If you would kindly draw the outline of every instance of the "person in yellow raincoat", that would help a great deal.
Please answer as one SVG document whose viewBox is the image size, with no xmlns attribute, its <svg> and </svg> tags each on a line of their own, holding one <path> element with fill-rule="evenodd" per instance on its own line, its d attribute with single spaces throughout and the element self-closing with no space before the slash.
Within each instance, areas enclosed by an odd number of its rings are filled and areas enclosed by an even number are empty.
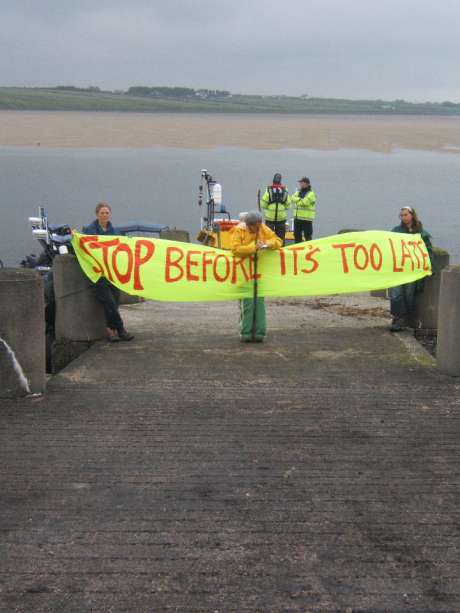
<svg viewBox="0 0 460 613">
<path fill-rule="evenodd" d="M 236 227 L 232 234 L 231 247 L 233 255 L 240 257 L 250 256 L 256 254 L 263 249 L 279 250 L 282 246 L 282 240 L 266 225 L 262 221 L 262 214 L 258 211 L 252 211 L 245 214 L 242 221 Z M 240 300 L 241 312 L 241 341 L 246 342 L 263 342 L 266 335 L 266 319 L 264 297 L 257 297 L 255 301 L 251 298 Z"/>
</svg>

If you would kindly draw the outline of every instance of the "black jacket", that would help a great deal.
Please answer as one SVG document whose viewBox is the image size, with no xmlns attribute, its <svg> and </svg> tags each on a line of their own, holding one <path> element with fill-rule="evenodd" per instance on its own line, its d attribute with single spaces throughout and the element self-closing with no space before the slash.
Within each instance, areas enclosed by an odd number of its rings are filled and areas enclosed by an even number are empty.
<svg viewBox="0 0 460 613">
<path fill-rule="evenodd" d="M 117 233 L 111 222 L 108 222 L 107 230 L 104 231 L 100 225 L 98 220 L 96 219 L 87 226 L 83 226 L 83 233 L 91 235 L 116 235 Z"/>
</svg>

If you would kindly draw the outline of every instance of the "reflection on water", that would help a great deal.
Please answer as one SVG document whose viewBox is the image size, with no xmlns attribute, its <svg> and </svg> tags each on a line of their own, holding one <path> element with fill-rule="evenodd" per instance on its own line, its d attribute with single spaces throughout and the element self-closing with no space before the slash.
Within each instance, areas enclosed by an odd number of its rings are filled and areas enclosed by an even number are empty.
<svg viewBox="0 0 460 613">
<path fill-rule="evenodd" d="M 291 192 L 301 176 L 308 175 L 318 196 L 318 218 L 314 226 L 315 237 L 333 234 L 341 228 L 372 229 L 391 229 L 398 221 L 398 212 L 401 205 L 410 204 L 416 207 L 427 229 L 433 234 L 435 245 L 445 248 L 451 253 L 451 261 L 460 262 L 458 197 L 460 192 L 460 156 L 427 152 L 401 151 L 388 155 L 359 150 L 318 151 L 310 150 L 254 150 L 227 148 L 201 150 L 167 149 L 76 149 L 0 148 L 0 258 L 8 265 L 16 265 L 27 254 L 38 250 L 26 221 L 28 216 L 36 214 L 38 205 L 44 205 L 52 222 L 63 223 L 79 228 L 94 219 L 94 205 L 104 199 L 113 205 L 115 222 L 138 220 L 167 224 L 189 230 L 194 238 L 199 227 L 198 188 L 201 168 L 205 168 L 222 183 L 225 206 L 234 214 L 257 207 L 257 189 L 266 187 L 275 172 L 281 172 Z"/>
</svg>

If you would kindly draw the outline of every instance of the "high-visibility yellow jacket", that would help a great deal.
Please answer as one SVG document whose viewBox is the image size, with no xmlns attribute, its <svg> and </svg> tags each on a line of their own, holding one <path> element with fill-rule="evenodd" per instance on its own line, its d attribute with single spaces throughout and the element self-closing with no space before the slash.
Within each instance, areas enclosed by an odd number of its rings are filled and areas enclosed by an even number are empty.
<svg viewBox="0 0 460 613">
<path fill-rule="evenodd" d="M 313 190 L 309 190 L 302 198 L 299 190 L 291 196 L 290 200 L 293 207 L 293 214 L 294 218 L 303 220 L 312 221 L 315 219 L 316 213 L 316 195 Z"/>
<path fill-rule="evenodd" d="M 260 203 L 265 215 L 265 220 L 270 221 L 285 221 L 288 215 L 288 211 L 290 207 L 290 201 L 287 189 L 283 186 L 280 186 L 283 190 L 279 197 L 280 201 L 276 202 L 277 198 L 276 189 L 277 185 L 273 186 L 269 186 L 266 190 L 262 198 Z"/>
<path fill-rule="evenodd" d="M 266 244 L 269 249 L 276 250 L 282 248 L 282 240 L 269 228 L 265 224 L 261 224 L 257 234 L 249 231 L 245 223 L 242 222 L 236 226 L 232 233 L 231 244 L 231 248 L 233 255 L 242 257 L 254 254 L 256 251 L 256 244 L 257 240 L 261 241 Z"/>
</svg>

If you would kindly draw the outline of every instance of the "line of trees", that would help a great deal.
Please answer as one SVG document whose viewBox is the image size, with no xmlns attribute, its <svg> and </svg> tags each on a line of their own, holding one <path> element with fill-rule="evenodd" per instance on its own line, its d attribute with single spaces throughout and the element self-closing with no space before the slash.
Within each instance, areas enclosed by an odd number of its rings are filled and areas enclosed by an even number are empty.
<svg viewBox="0 0 460 613">
<path fill-rule="evenodd" d="M 72 91 L 83 92 L 91 92 L 100 93 L 101 91 L 100 87 L 94 86 L 90 86 L 85 88 L 73 86 L 74 85 L 60 85 L 53 88 L 50 88 L 59 91 L 69 91 L 74 92 Z"/>
<path fill-rule="evenodd" d="M 222 90 L 200 89 L 181 87 L 161 87 L 157 86 L 153 87 L 141 86 L 133 86 L 128 89 L 126 93 L 133 96 L 172 98 L 195 98 L 199 97 L 204 99 L 221 98 L 227 97 L 231 95 L 230 91 Z"/>
<path fill-rule="evenodd" d="M 401 112 L 417 112 L 421 113 L 432 112 L 451 112 L 458 114 L 460 110 L 460 102 L 445 101 L 439 102 L 412 102 L 401 99 L 391 100 L 374 99 L 366 100 L 353 100 L 334 98 L 322 98 L 310 97 L 307 93 L 300 96 L 272 95 L 251 95 L 233 94 L 228 90 L 208 89 L 197 89 L 185 87 L 150 86 L 132 86 L 126 90 L 103 90 L 97 86 L 79 87 L 72 85 L 59 85 L 48 89 L 61 92 L 81 92 L 99 94 L 112 94 L 155 99 L 196 100 L 213 100 L 217 101 L 225 99 L 232 98 L 232 102 L 241 101 L 246 104 L 253 103 L 260 99 L 265 105 L 280 101 L 287 104 L 301 105 L 307 110 L 317 106 L 330 111 L 328 107 L 332 106 L 339 112 L 343 109 L 363 112 L 363 106 L 370 112 L 396 113 Z"/>
</svg>

